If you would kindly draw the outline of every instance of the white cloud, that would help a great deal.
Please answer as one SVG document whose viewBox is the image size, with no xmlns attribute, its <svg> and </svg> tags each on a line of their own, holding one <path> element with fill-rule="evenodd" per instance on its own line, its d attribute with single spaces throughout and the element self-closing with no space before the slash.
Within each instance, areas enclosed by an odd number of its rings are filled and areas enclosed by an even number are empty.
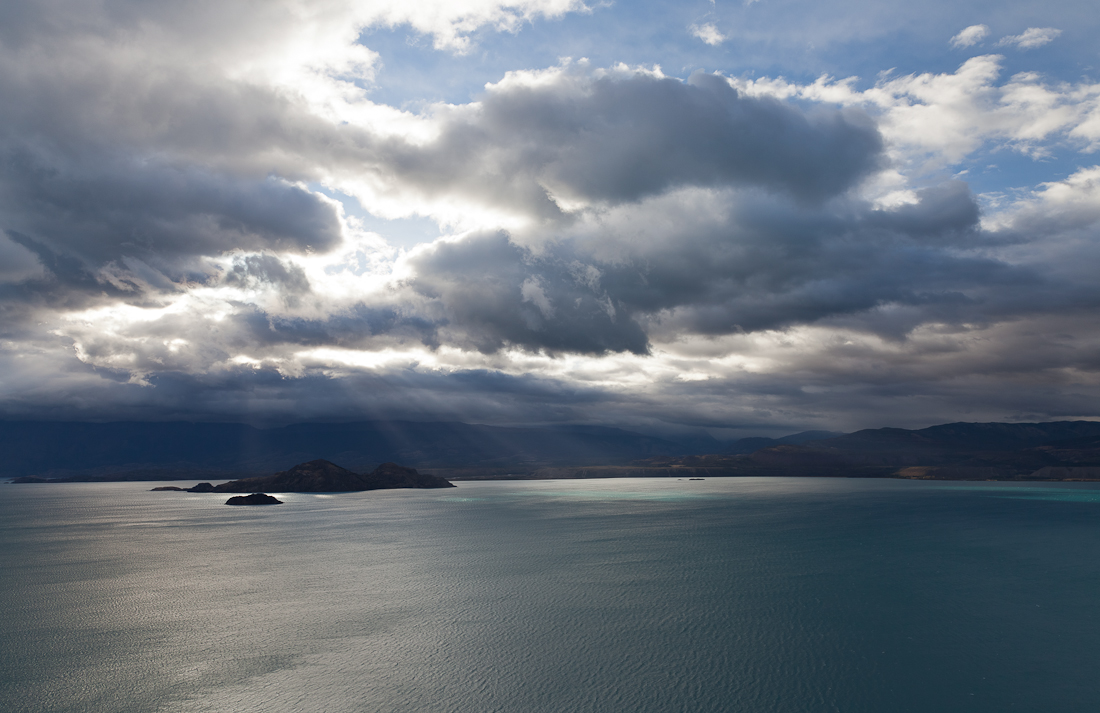
<svg viewBox="0 0 1100 713">
<path fill-rule="evenodd" d="M 747 94 L 812 100 L 817 102 L 862 107 L 877 115 L 879 128 L 887 141 L 889 153 L 908 174 L 945 169 L 960 162 L 984 146 L 1007 148 L 1035 157 L 1045 156 L 1051 142 L 1063 141 L 1086 152 L 1100 149 L 1100 83 L 1050 84 L 1038 73 L 1019 73 L 999 83 L 1003 56 L 984 55 L 970 58 L 953 73 L 910 75 L 882 80 L 864 91 L 855 89 L 856 78 L 837 80 L 823 76 L 812 84 L 800 85 L 780 80 L 730 79 L 733 85 Z"/>
<path fill-rule="evenodd" d="M 988 229 L 1025 231 L 1031 234 L 1049 235 L 1055 233 L 1078 230 L 1100 224 L 1100 166 L 1092 166 L 1078 170 L 1063 180 L 1043 183 L 1040 187 L 985 221 Z"/>
<path fill-rule="evenodd" d="M 559 17 L 569 12 L 586 11 L 587 7 L 579 0 L 430 0 L 426 2 L 403 2 L 399 0 L 364 3 L 348 1 L 347 7 L 361 14 L 367 24 L 384 24 L 392 27 L 407 24 L 418 31 L 433 36 L 436 48 L 449 48 L 461 51 L 470 48 L 469 35 L 478 29 L 487 26 L 500 31 L 515 32 L 525 23 L 540 17 L 549 18 Z"/>
<path fill-rule="evenodd" d="M 962 48 L 969 47 L 979 42 L 989 35 L 990 29 L 985 25 L 980 24 L 970 26 L 961 31 L 950 40 L 951 47 Z"/>
<path fill-rule="evenodd" d="M 997 44 L 1001 46 L 1015 46 L 1021 49 L 1031 49 L 1043 46 L 1049 43 L 1062 34 L 1062 30 L 1054 28 L 1028 28 L 1023 34 L 1012 36 L 1007 36 L 1001 39 Z"/>
<path fill-rule="evenodd" d="M 522 284 L 520 292 L 522 296 L 522 301 L 532 303 L 536 305 L 544 318 L 550 318 L 554 316 L 554 310 L 551 302 L 545 293 L 543 288 L 541 279 L 537 277 L 527 278 Z"/>
<path fill-rule="evenodd" d="M 713 23 L 707 23 L 702 25 L 692 25 L 690 28 L 693 36 L 712 46 L 717 46 L 728 38 L 720 32 Z"/>
</svg>

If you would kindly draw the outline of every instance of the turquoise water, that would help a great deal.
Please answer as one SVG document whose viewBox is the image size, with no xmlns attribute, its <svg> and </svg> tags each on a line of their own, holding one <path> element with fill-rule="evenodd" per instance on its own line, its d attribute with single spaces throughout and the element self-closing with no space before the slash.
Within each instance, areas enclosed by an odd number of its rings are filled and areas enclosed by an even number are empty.
<svg viewBox="0 0 1100 713">
<path fill-rule="evenodd" d="M 0 485 L 0 711 L 325 711 L 557 712 L 562 711 L 758 711 L 795 712 L 1096 711 L 1100 697 L 1100 489 L 1091 485 L 967 484 L 866 480 L 779 479 L 631 480 L 459 483 L 458 489 L 329 495 L 287 494 L 285 506 L 226 508 L 223 496 L 149 491 L 147 484 Z"/>
</svg>

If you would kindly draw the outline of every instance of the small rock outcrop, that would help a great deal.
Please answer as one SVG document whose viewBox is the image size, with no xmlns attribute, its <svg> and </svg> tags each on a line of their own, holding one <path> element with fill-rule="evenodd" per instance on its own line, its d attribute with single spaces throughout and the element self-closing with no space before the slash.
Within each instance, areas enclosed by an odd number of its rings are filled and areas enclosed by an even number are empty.
<svg viewBox="0 0 1100 713">
<path fill-rule="evenodd" d="M 268 505 L 283 504 L 283 502 L 272 496 L 262 493 L 255 493 L 245 496 L 235 496 L 228 499 L 226 505 Z"/>
<path fill-rule="evenodd" d="M 152 492 L 161 491 L 185 491 L 185 489 L 177 486 L 159 486 L 151 489 Z"/>
<path fill-rule="evenodd" d="M 199 493 L 211 493 L 215 492 L 215 488 L 210 482 L 202 482 L 186 490 L 186 492 Z"/>
</svg>

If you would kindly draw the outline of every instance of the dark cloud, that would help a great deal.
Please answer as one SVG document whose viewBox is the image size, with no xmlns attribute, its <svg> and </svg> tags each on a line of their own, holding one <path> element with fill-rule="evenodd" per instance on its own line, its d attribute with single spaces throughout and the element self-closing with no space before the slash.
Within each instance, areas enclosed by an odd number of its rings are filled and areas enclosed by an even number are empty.
<svg viewBox="0 0 1100 713">
<path fill-rule="evenodd" d="M 142 304 L 160 295 L 177 293 L 189 283 L 208 283 L 215 274 L 204 258 L 242 250 L 271 250 L 286 254 L 328 251 L 341 240 L 341 230 L 334 206 L 297 186 L 272 178 L 242 179 L 196 167 L 174 167 L 147 160 L 89 159 L 77 163 L 45 160 L 41 154 L 26 150 L 0 152 L 0 228 L 9 240 L 33 254 L 46 274 L 28 274 L 20 283 L 0 288 L 0 300 L 14 300 L 71 309 L 109 299 Z M 300 268 L 285 265 L 272 255 L 246 257 L 230 278 L 241 285 L 247 277 L 277 285 L 290 303 L 310 287 Z"/>
<path fill-rule="evenodd" d="M 225 275 L 225 284 L 243 287 L 254 287 L 262 285 L 274 288 L 280 292 L 285 302 L 291 307 L 298 306 L 300 296 L 310 291 L 310 284 L 305 272 L 300 266 L 289 264 L 270 254 L 240 256 L 234 259 L 232 269 Z"/>
<path fill-rule="evenodd" d="M 809 112 L 771 98 L 743 97 L 721 77 L 697 73 L 686 82 L 637 74 L 628 79 L 598 78 L 580 97 L 528 90 L 491 97 L 484 106 L 488 125 L 501 133 L 516 126 L 529 144 L 559 147 L 545 168 L 550 185 L 562 185 L 577 195 L 615 203 L 634 200 L 678 186 L 756 185 L 789 192 L 797 197 L 816 201 L 843 192 L 881 163 L 882 142 L 875 127 L 866 117 L 829 110 Z"/>
<path fill-rule="evenodd" d="M 875 209 L 860 201 L 809 207 L 767 194 L 731 192 L 717 198 L 727 212 L 711 220 L 685 221 L 660 232 L 659 239 L 636 241 L 613 219 L 597 223 L 594 234 L 559 233 L 536 249 L 520 245 L 505 233 L 476 234 L 418 249 L 406 262 L 411 275 L 392 289 L 320 316 L 283 315 L 253 306 L 239 309 L 222 328 L 239 335 L 235 349 L 265 351 L 281 345 L 358 347 L 418 343 L 433 349 L 444 345 L 490 353 L 512 348 L 553 353 L 649 353 L 652 338 L 666 340 L 694 334 L 717 336 L 819 324 L 874 333 L 897 341 L 924 324 L 973 325 L 1095 303 L 1100 296 L 1067 291 L 1030 266 L 1015 265 L 958 248 L 960 244 L 983 245 L 974 202 L 964 185 L 951 184 L 923 191 L 917 203 L 892 210 Z M 225 278 L 226 285 L 267 286 L 293 306 L 311 290 L 303 270 L 272 255 L 239 256 Z M 661 211 L 660 204 L 639 209 Z"/>
<path fill-rule="evenodd" d="M 270 314 L 258 308 L 245 309 L 234 316 L 230 327 L 239 331 L 242 336 L 241 349 L 260 347 L 263 352 L 270 348 L 291 345 L 314 347 L 366 348 L 405 344 L 424 345 L 433 348 L 440 346 L 439 331 L 440 323 L 417 313 L 400 303 L 371 305 L 358 303 L 319 319 Z"/>
<path fill-rule="evenodd" d="M 11 241 L 23 247 L 35 255 L 43 268 L 47 271 L 53 282 L 58 282 L 75 291 L 107 292 L 111 297 L 117 297 L 121 291 L 115 286 L 98 279 L 81 260 L 64 254 L 60 254 L 38 240 L 14 230 L 9 230 L 5 233 Z"/>
<path fill-rule="evenodd" d="M 961 248 L 973 247 L 979 244 L 980 232 L 978 228 L 980 213 L 978 205 L 968 185 L 964 181 L 954 180 L 917 191 L 917 202 L 905 204 L 889 210 L 876 210 L 869 213 L 864 221 L 871 227 L 901 234 L 913 240 Z"/>
<path fill-rule="evenodd" d="M 474 235 L 461 241 L 438 244 L 414 257 L 410 262 L 416 274 L 407 284 L 416 294 L 429 300 L 429 310 L 459 345 L 489 353 L 505 347 L 596 354 L 614 351 L 647 352 L 647 337 L 631 316 L 622 312 L 596 282 L 597 274 L 568 255 L 549 253 L 540 256 L 513 243 L 504 233 Z"/>
<path fill-rule="evenodd" d="M 353 371 L 314 366 L 295 376 L 270 368 L 235 367 L 200 373 L 164 369 L 150 376 L 147 384 L 134 383 L 126 369 L 63 364 L 51 357 L 32 365 L 0 350 L 0 366 L 28 387 L 14 392 L 9 384 L 0 411 L 5 418 L 223 420 L 276 424 L 313 420 L 410 419 L 502 424 L 569 423 L 613 424 L 661 434 L 704 427 L 725 435 L 784 434 L 815 426 L 843 430 L 882 425 L 914 427 L 944 419 L 943 413 L 963 421 L 1072 419 L 1089 412 L 1100 392 L 1095 385 L 1078 383 L 1067 389 L 1066 369 L 1099 367 L 1095 342 L 1067 340 L 1054 352 L 1037 353 L 1032 347 L 1037 336 L 1049 339 L 1073 322 L 1062 322 L 1037 335 L 1028 328 L 999 334 L 995 343 L 984 334 L 968 346 L 961 342 L 949 360 L 932 365 L 929 352 L 878 351 L 836 341 L 812 353 L 804 351 L 778 369 L 765 372 L 733 372 L 720 379 L 701 381 L 652 380 L 642 389 L 530 373 L 518 375 L 483 369 L 432 370 L 403 367 Z"/>
<path fill-rule="evenodd" d="M 228 30 L 208 24 L 211 7 L 184 10 L 197 24 L 195 37 L 156 31 L 152 9 L 136 3 L 113 3 L 106 7 L 59 7 L 15 13 L 13 20 L 27 34 L 0 47 L 0 168 L 0 229 L 36 254 L 51 278 L 24 285 L 22 291 L 43 290 L 48 301 L 65 300 L 63 292 L 89 293 L 114 286 L 125 293 L 176 291 L 183 282 L 205 281 L 211 276 L 203 258 L 238 251 L 290 253 L 325 252 L 341 242 L 341 230 L 334 205 L 295 184 L 300 177 L 314 177 L 317 160 L 302 161 L 300 149 L 315 135 L 321 144 L 334 144 L 332 123 L 314 116 L 273 88 L 228 78 L 216 67 L 217 52 L 183 61 L 188 41 L 201 44 Z"/>
<path fill-rule="evenodd" d="M 616 260 L 601 265 L 603 287 L 630 313 L 659 317 L 664 325 L 648 324 L 661 332 L 680 331 L 718 334 L 780 329 L 845 316 L 855 325 L 860 314 L 872 318 L 875 309 L 888 305 L 917 307 L 919 315 L 913 322 L 892 325 L 888 331 L 896 335 L 926 321 L 984 321 L 1000 313 L 1009 288 L 1037 290 L 1044 282 L 1032 267 L 1011 265 L 993 258 L 961 251 L 957 248 L 981 244 L 977 208 L 965 186 L 951 185 L 921 192 L 919 202 L 893 211 L 875 210 L 860 202 L 816 208 L 798 208 L 775 198 L 758 195 L 729 196 L 730 209 L 723 219 L 683 230 L 666 240 L 626 247 Z M 886 326 L 869 319 L 863 325 L 876 333 Z"/>
<path fill-rule="evenodd" d="M 132 383 L 128 371 L 86 367 L 78 378 L 68 377 L 71 393 L 37 390 L 24 394 L 8 395 L 0 406 L 0 416 L 7 418 L 151 419 L 155 420 L 216 419 L 275 424 L 312 420 L 398 419 L 509 423 L 563 422 L 583 420 L 586 409 L 608 399 L 600 390 L 531 375 L 518 377 L 487 370 L 462 370 L 452 373 L 396 369 L 332 374 L 330 369 L 313 369 L 292 378 L 272 368 L 239 367 L 197 374 L 166 369 L 150 377 L 148 384 Z"/>
<path fill-rule="evenodd" d="M 683 186 L 762 186 L 807 201 L 819 201 L 842 193 L 883 163 L 881 137 L 870 119 L 860 113 L 823 109 L 811 111 L 773 99 L 742 96 L 721 77 L 696 73 L 688 81 L 639 73 L 593 77 L 563 72 L 552 80 L 535 84 L 503 84 L 486 93 L 476 111 L 460 112 L 446 118 L 440 138 L 424 147 L 385 142 L 377 147 L 380 170 L 392 172 L 392 178 L 427 191 L 448 191 L 468 194 L 483 202 L 524 209 L 542 217 L 554 217 L 562 211 L 555 198 L 614 205 L 637 200 Z"/>
<path fill-rule="evenodd" d="M 407 284 L 437 307 L 436 319 L 449 325 L 457 342 L 489 352 L 507 346 L 588 353 L 615 351 L 646 352 L 649 338 L 643 328 L 664 335 L 698 333 L 716 335 L 777 329 L 832 320 L 896 338 L 925 322 L 987 322 L 1011 312 L 1020 292 L 1038 296 L 1050 287 L 1034 269 L 959 251 L 960 244 L 981 245 L 977 206 L 965 185 L 949 184 L 920 192 L 919 202 L 887 212 L 858 202 L 816 207 L 800 206 L 780 197 L 734 191 L 720 198 L 726 212 L 715 220 L 684 221 L 662 229 L 657 239 L 633 240 L 628 228 L 608 218 L 583 237 L 557 237 L 535 251 L 518 246 L 502 234 L 477 236 L 431 247 L 410 262 L 416 276 Z M 882 320 L 880 307 L 911 308 L 906 319 Z M 660 204 L 639 209 L 659 213 Z"/>
<path fill-rule="evenodd" d="M 325 251 L 340 241 L 340 229 L 333 206 L 297 186 L 275 179 L 248 180 L 191 166 L 170 166 L 147 160 L 127 160 L 114 157 L 87 158 L 78 163 L 48 158 L 37 152 L 17 149 L 0 156 L 0 211 L 7 228 L 50 246 L 54 250 L 96 266 L 128 255 L 170 270 L 178 257 L 217 255 L 230 250 L 273 250 L 283 252 Z"/>
</svg>

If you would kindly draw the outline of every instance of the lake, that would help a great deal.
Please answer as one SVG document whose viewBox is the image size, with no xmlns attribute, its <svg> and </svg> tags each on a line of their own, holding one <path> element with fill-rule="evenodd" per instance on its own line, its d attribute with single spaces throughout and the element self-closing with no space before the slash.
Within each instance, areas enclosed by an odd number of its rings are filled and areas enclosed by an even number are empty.
<svg viewBox="0 0 1100 713">
<path fill-rule="evenodd" d="M 645 479 L 457 483 L 457 489 L 280 495 L 284 506 L 227 507 L 224 495 L 148 491 L 157 483 L 0 485 L 0 711 L 80 711 L 289 712 L 402 711 L 554 713 L 564 711 L 928 712 L 1096 711 L 1100 695 L 1100 486 L 1093 484 L 961 483 L 841 479 L 719 478 L 702 481 Z"/>
</svg>

